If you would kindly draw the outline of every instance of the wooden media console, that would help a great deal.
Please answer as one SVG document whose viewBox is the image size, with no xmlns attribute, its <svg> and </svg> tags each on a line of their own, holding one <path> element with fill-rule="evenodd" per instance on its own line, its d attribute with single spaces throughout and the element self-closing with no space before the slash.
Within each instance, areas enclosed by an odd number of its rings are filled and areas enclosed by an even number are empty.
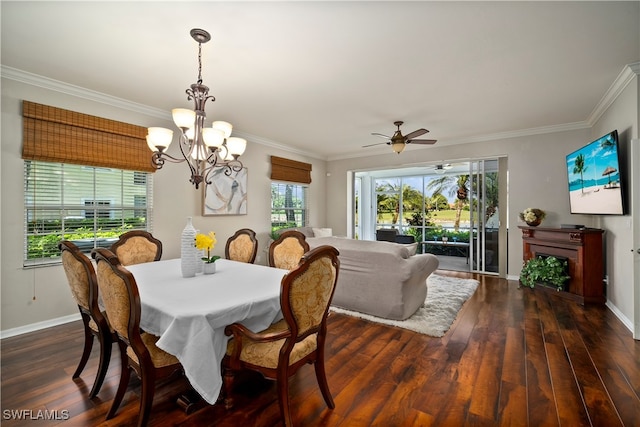
<svg viewBox="0 0 640 427">
<path fill-rule="evenodd" d="M 518 226 L 522 230 L 523 248 L 523 258 L 524 262 L 536 256 L 554 256 L 568 261 L 568 273 L 570 277 L 567 290 L 558 292 L 554 289 L 542 286 L 538 288 L 550 291 L 583 304 L 588 303 L 606 303 L 604 277 L 603 238 L 604 230 L 587 228 L 582 229 L 549 228 Z"/>
</svg>

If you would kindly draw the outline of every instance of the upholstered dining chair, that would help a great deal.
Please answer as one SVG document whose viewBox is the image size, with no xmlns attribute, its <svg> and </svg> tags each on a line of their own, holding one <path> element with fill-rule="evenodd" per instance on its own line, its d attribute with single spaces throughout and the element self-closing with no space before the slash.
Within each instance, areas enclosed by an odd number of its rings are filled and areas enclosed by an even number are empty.
<svg viewBox="0 0 640 427">
<path fill-rule="evenodd" d="M 100 344 L 100 352 L 98 370 L 89 397 L 94 398 L 100 390 L 110 363 L 113 337 L 106 317 L 100 310 L 98 304 L 98 290 L 95 271 L 91 260 L 73 243 L 69 241 L 61 241 L 58 246 L 61 251 L 62 264 L 71 290 L 72 295 L 78 306 L 84 326 L 84 346 L 81 358 L 72 378 L 78 378 L 82 372 L 89 358 L 93 346 L 94 338 L 97 338 Z"/>
<path fill-rule="evenodd" d="M 182 366 L 176 357 L 160 349 L 155 344 L 159 337 L 141 331 L 140 327 L 141 309 L 140 297 L 134 276 L 119 261 L 118 257 L 109 250 L 102 248 L 97 248 L 91 253 L 97 263 L 96 270 L 98 287 L 109 319 L 116 334 L 121 356 L 121 378 L 111 407 L 105 419 L 111 419 L 116 413 L 127 389 L 132 369 L 137 374 L 141 382 L 141 388 L 140 407 L 137 426 L 141 427 L 147 424 L 151 410 L 155 391 L 156 381 L 169 377 L 174 374 L 182 372 Z"/>
<path fill-rule="evenodd" d="M 162 253 L 162 242 L 154 237 L 149 232 L 142 230 L 132 230 L 122 234 L 116 242 L 111 245 L 110 249 L 118 258 L 123 266 L 131 265 L 148 262 L 156 261 L 160 260 Z"/>
<path fill-rule="evenodd" d="M 269 266 L 284 269 L 291 270 L 299 264 L 301 258 L 310 248 L 303 233 L 294 230 L 290 230 L 282 233 L 269 247 Z"/>
<path fill-rule="evenodd" d="M 257 255 L 258 247 L 258 242 L 255 231 L 247 228 L 244 228 L 239 230 L 231 237 L 227 240 L 225 248 L 225 257 L 228 259 L 248 263 L 254 263 Z"/>
<path fill-rule="evenodd" d="M 235 372 L 244 369 L 258 371 L 265 377 L 276 381 L 281 416 L 285 426 L 291 426 L 291 420 L 289 398 L 289 377 L 294 375 L 302 365 L 309 363 L 314 364 L 316 379 L 327 406 L 333 410 L 335 405 L 329 389 L 326 377 L 324 348 L 326 337 L 328 312 L 338 278 L 339 268 L 338 250 L 331 246 L 324 245 L 307 252 L 302 258 L 297 267 L 282 278 L 280 301 L 283 319 L 260 332 L 255 333 L 238 322 L 225 328 L 225 334 L 234 336 L 228 343 L 227 351 L 223 361 L 225 406 L 229 409 L 233 406 L 232 390 Z"/>
</svg>

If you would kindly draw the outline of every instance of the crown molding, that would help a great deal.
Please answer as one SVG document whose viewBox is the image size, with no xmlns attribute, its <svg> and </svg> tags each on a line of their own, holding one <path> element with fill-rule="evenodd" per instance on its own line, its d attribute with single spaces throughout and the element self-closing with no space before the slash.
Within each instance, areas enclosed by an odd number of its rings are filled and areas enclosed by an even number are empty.
<svg viewBox="0 0 640 427">
<path fill-rule="evenodd" d="M 286 145 L 261 137 L 244 132 L 240 131 L 236 131 L 234 127 L 234 135 L 241 137 L 253 143 L 257 143 L 271 148 L 282 150 L 287 152 L 296 154 L 324 161 L 328 161 L 327 157 L 319 154 L 303 150 Z"/>
<path fill-rule="evenodd" d="M 170 112 L 130 101 L 46 77 L 3 65 L 0 65 L 0 76 L 7 79 L 76 97 L 122 109 L 158 118 L 163 120 L 172 121 L 172 117 Z M 293 153 L 326 161 L 327 157 L 312 153 L 295 148 L 244 132 L 238 130 L 234 130 L 234 134 L 255 143 L 287 152 Z"/>
<path fill-rule="evenodd" d="M 166 111 L 102 93 L 46 77 L 2 65 L 0 71 L 2 77 L 19 82 L 69 95 L 80 98 L 139 113 L 165 120 L 171 120 L 171 115 Z"/>
<path fill-rule="evenodd" d="M 640 75 L 640 62 L 636 62 L 625 66 L 593 110 L 587 119 L 587 123 L 592 126 L 598 121 L 607 109 L 608 109 L 627 86 L 636 76 Z"/>
<path fill-rule="evenodd" d="M 533 128 L 482 135 L 460 138 L 447 139 L 443 138 L 437 141 L 442 145 L 457 145 L 492 141 L 504 139 L 515 138 L 544 134 L 568 131 L 590 128 L 590 124 L 584 121 L 556 125 L 539 127 Z M 338 156 L 330 156 L 327 161 L 342 160 L 363 157 L 363 152 L 360 151 Z M 392 152 L 387 150 L 385 153 L 378 152 L 378 153 L 371 152 L 365 156 L 376 156 L 387 155 Z"/>
</svg>

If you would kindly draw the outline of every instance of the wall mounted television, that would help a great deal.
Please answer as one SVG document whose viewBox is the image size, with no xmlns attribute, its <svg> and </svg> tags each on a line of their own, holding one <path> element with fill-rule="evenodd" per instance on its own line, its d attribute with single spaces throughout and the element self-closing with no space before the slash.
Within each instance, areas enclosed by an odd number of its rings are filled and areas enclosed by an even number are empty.
<svg viewBox="0 0 640 427">
<path fill-rule="evenodd" d="M 618 134 L 616 129 L 566 156 L 566 162 L 571 214 L 600 214 L 621 215 L 625 214 L 623 197 L 624 183 L 621 178 Z"/>
</svg>

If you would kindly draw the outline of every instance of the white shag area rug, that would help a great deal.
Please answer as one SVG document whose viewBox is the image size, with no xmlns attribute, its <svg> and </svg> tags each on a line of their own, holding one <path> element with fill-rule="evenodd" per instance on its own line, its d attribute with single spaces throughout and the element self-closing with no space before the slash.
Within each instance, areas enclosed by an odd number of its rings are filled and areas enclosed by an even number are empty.
<svg viewBox="0 0 640 427">
<path fill-rule="evenodd" d="M 447 332 L 465 301 L 471 297 L 477 289 L 479 282 L 472 279 L 464 279 L 432 274 L 427 279 L 428 292 L 425 302 L 411 317 L 403 321 L 393 320 L 378 317 L 337 307 L 331 307 L 331 311 L 361 318 L 370 321 L 398 327 L 434 337 L 441 337 Z"/>
</svg>

